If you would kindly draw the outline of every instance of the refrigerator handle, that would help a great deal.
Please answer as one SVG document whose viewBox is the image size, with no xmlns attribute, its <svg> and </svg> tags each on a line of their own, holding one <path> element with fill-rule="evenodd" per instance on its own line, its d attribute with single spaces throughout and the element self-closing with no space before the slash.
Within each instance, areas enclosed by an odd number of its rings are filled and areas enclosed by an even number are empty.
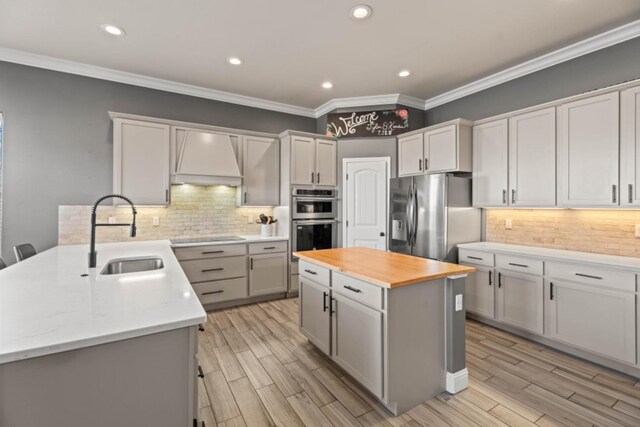
<svg viewBox="0 0 640 427">
<path fill-rule="evenodd" d="M 412 246 L 411 242 L 413 230 L 411 225 L 412 219 L 413 214 L 412 213 L 413 187 L 413 182 L 411 182 L 409 188 L 408 195 L 407 193 L 406 210 L 405 214 L 406 216 L 406 227 L 407 245 Z"/>
<path fill-rule="evenodd" d="M 417 236 L 418 208 L 417 183 L 416 185 L 414 182 L 413 203 L 413 216 L 414 216 L 412 224 L 413 232 L 413 245 L 411 246 L 415 245 L 417 238 Z"/>
</svg>

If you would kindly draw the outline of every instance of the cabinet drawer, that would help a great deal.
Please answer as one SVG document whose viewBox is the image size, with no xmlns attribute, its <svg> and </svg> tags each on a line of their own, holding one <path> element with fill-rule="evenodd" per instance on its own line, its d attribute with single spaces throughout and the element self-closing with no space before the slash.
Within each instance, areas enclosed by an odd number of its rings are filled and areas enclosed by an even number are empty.
<svg viewBox="0 0 640 427">
<path fill-rule="evenodd" d="M 378 310 L 383 310 L 383 298 L 384 292 L 383 288 L 345 275 L 340 273 L 334 272 L 333 274 L 332 287 L 334 291 L 351 299 L 369 306 Z"/>
<path fill-rule="evenodd" d="M 237 244 L 235 245 L 218 245 L 198 246 L 174 248 L 174 253 L 179 261 L 223 257 L 246 255 L 246 244 Z"/>
<path fill-rule="evenodd" d="M 193 287 L 202 305 L 203 304 L 209 304 L 236 299 L 245 298 L 247 297 L 247 282 L 246 278 L 237 278 L 235 279 L 231 279 L 207 282 L 194 284 Z"/>
<path fill-rule="evenodd" d="M 505 255 L 496 255 L 495 259 L 496 267 L 502 269 L 538 275 L 543 275 L 543 261 L 524 257 Z"/>
<path fill-rule="evenodd" d="M 279 252 L 287 252 L 287 241 L 278 241 L 276 242 L 255 243 L 249 244 L 249 253 L 252 254 L 274 253 Z"/>
<path fill-rule="evenodd" d="M 569 263 L 551 262 L 546 262 L 547 275 L 551 280 L 556 279 L 560 279 L 592 285 L 625 291 L 634 292 L 636 287 L 635 278 L 635 274 L 632 272 L 617 270 L 612 270 L 601 268 Z"/>
<path fill-rule="evenodd" d="M 247 273 L 246 257 L 243 256 L 239 257 L 224 258 L 214 259 L 196 260 L 182 261 L 181 265 L 190 282 L 192 283 L 240 277 L 245 277 Z"/>
<path fill-rule="evenodd" d="M 299 274 L 302 276 L 310 279 L 317 283 L 321 284 L 328 287 L 330 286 L 330 271 L 328 268 L 322 267 L 312 263 L 303 260 L 299 260 Z"/>
<path fill-rule="evenodd" d="M 492 267 L 494 264 L 494 255 L 491 253 L 479 251 L 465 249 L 459 248 L 459 262 L 461 263 L 474 264 Z"/>
</svg>

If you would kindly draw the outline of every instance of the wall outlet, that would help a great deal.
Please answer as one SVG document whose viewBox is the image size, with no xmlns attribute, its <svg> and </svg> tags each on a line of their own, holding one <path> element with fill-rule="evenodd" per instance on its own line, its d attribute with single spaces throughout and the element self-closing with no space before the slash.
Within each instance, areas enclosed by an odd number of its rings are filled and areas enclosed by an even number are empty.
<svg viewBox="0 0 640 427">
<path fill-rule="evenodd" d="M 154 216 L 152 219 L 152 225 L 155 226 L 159 226 L 160 224 L 159 218 L 158 216 Z"/>
<path fill-rule="evenodd" d="M 513 225 L 512 223 L 512 219 L 506 219 L 505 222 L 505 229 L 511 230 Z"/>
<path fill-rule="evenodd" d="M 462 294 L 458 294 L 456 295 L 455 296 L 455 311 L 461 311 L 463 308 L 463 296 Z"/>
<path fill-rule="evenodd" d="M 116 217 L 114 216 L 109 216 L 108 221 L 109 224 L 115 224 L 116 222 Z"/>
<path fill-rule="evenodd" d="M 254 222 L 253 220 L 253 216 L 251 215 L 249 215 L 245 218 L 247 218 L 247 222 L 248 224 L 252 224 Z"/>
<path fill-rule="evenodd" d="M 635 236 L 636 238 L 640 238 L 640 224 L 636 224 L 635 227 Z"/>
</svg>

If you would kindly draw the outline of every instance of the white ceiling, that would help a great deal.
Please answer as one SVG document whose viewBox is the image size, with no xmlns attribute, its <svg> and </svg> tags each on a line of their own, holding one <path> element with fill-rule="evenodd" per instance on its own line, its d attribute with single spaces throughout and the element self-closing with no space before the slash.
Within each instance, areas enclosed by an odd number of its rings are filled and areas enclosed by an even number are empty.
<svg viewBox="0 0 640 427">
<path fill-rule="evenodd" d="M 640 0 L 628 0 L 281 0 L 0 0 L 0 46 L 147 76 L 315 109 L 330 99 L 396 93 L 427 99 L 491 74 L 640 18 Z M 351 7 L 361 2 L 370 5 L 374 12 L 370 19 L 359 23 L 347 17 Z M 120 26 L 128 32 L 125 37 L 117 38 L 103 33 L 99 27 L 106 22 Z M 244 65 L 233 67 L 225 61 L 230 55 L 243 58 Z M 396 74 L 404 68 L 412 71 L 411 77 L 401 79 Z M 333 90 L 321 89 L 321 83 L 326 80 L 334 82 Z"/>
</svg>

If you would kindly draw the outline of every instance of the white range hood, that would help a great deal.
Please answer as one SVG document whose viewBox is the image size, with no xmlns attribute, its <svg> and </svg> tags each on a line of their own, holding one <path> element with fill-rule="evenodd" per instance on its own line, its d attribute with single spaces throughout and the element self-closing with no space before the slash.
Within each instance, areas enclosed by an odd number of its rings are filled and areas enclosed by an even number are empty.
<svg viewBox="0 0 640 427">
<path fill-rule="evenodd" d="M 181 129 L 176 134 L 175 152 L 176 156 L 175 171 L 172 176 L 172 183 L 179 184 L 186 184 L 209 185 L 221 184 L 233 186 L 240 186 L 242 178 L 234 146 L 229 135 L 189 129 Z"/>
</svg>

